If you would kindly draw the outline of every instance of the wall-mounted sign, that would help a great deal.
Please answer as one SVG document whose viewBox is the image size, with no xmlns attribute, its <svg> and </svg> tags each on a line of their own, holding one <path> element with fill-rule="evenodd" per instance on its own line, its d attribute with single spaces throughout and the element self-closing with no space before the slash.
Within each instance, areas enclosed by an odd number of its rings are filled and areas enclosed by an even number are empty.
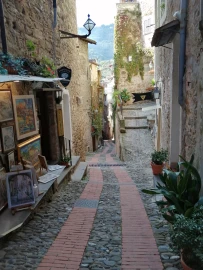
<svg viewBox="0 0 203 270">
<path fill-rule="evenodd" d="M 63 81 L 62 79 L 61 84 L 65 87 L 69 85 L 71 78 L 72 70 L 64 66 L 62 67 L 57 70 L 59 78 L 62 78 L 67 79 Z"/>
</svg>

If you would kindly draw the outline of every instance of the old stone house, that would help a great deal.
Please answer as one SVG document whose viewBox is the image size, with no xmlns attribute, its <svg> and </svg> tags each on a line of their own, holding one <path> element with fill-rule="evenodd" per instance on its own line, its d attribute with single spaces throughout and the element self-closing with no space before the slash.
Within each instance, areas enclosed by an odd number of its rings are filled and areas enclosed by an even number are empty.
<svg viewBox="0 0 203 270">
<path fill-rule="evenodd" d="M 153 14 L 154 10 L 154 5 L 153 1 L 138 0 L 128 1 L 119 0 L 121 1 L 117 5 L 117 15 L 115 21 L 115 88 L 119 90 L 127 89 L 131 93 L 141 93 L 152 89 L 152 80 L 154 76 L 153 63 L 153 49 L 151 49 L 150 42 L 154 28 L 154 18 Z"/>
<path fill-rule="evenodd" d="M 27 1 L 24 0 L 20 1 L 10 0 L 4 2 L 4 19 L 8 53 L 15 56 L 28 57 L 28 51 L 26 45 L 26 41 L 32 41 L 36 46 L 36 50 L 34 58 L 38 61 L 44 57 L 53 60 L 57 68 L 65 66 L 72 70 L 72 77 L 70 83 L 66 89 L 63 88 L 63 100 L 62 104 L 63 108 L 64 126 L 64 135 L 67 140 L 71 140 L 73 154 L 80 155 L 83 160 L 88 149 L 92 150 L 91 127 L 91 120 L 87 112 L 91 106 L 90 75 L 88 57 L 88 42 L 96 44 L 95 42 L 88 39 L 73 38 L 61 39 L 61 35 L 59 30 L 67 31 L 71 33 L 77 34 L 76 4 L 76 0 L 57 1 L 57 14 L 54 29 L 53 25 L 54 21 L 53 0 L 45 1 L 41 0 Z M 53 149 L 54 160 L 59 158 L 59 144 L 56 124 L 53 132 L 53 122 L 56 121 L 55 93 L 49 91 L 45 94 L 47 102 L 47 113 L 50 117 L 48 122 L 46 122 L 49 131 L 50 145 Z M 36 92 L 32 90 L 31 83 L 27 82 L 20 83 L 8 83 L 0 85 L 1 89 L 10 88 L 13 95 L 23 95 L 34 94 L 36 98 Z M 51 114 L 50 113 L 51 106 L 53 106 Z"/>
<path fill-rule="evenodd" d="M 99 66 L 94 58 L 89 61 L 91 76 L 91 113 L 90 111 L 92 122 L 92 127 L 91 129 L 92 133 L 92 137 L 93 151 L 97 150 L 98 147 L 101 143 L 100 139 L 102 138 L 103 123 L 104 123 L 103 119 L 104 103 L 104 88 L 101 84 L 101 71 L 99 70 Z"/>
<path fill-rule="evenodd" d="M 160 91 L 160 101 L 162 109 L 159 116 L 161 129 L 160 136 L 160 146 L 169 149 L 170 155 L 170 162 L 172 165 L 177 163 L 179 159 L 179 153 L 188 160 L 195 153 L 195 163 L 203 178 L 203 121 L 202 123 L 203 109 L 202 105 L 203 99 L 203 81 L 202 77 L 203 65 L 202 35 L 203 5 L 202 1 L 181 1 L 173 0 L 171 1 L 155 0 L 155 13 L 156 30 L 153 37 L 152 45 L 156 47 L 155 52 L 155 78 Z"/>
</svg>

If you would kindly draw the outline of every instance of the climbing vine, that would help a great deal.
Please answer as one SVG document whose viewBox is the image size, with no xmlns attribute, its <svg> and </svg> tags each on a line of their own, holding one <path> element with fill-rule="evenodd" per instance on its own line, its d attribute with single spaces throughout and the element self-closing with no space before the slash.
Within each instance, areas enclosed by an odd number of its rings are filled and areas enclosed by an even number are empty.
<svg viewBox="0 0 203 270">
<path fill-rule="evenodd" d="M 115 86 L 117 87 L 119 80 L 120 75 L 120 71 L 123 67 L 127 73 L 127 79 L 130 83 L 132 77 L 139 74 L 143 80 L 144 72 L 144 57 L 150 54 L 147 50 L 143 48 L 142 44 L 140 43 L 141 37 L 141 14 L 140 7 L 138 4 L 133 11 L 125 10 L 121 13 L 117 15 L 115 25 L 115 53 L 114 57 L 115 63 L 114 73 L 115 77 Z"/>
</svg>

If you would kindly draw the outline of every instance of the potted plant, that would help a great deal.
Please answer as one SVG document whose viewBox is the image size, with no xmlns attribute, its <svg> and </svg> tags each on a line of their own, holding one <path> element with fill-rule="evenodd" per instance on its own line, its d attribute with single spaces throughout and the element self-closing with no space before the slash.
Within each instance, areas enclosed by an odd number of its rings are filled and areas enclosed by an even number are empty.
<svg viewBox="0 0 203 270">
<path fill-rule="evenodd" d="M 122 91 L 116 90 L 114 90 L 113 94 L 113 98 L 118 105 L 120 105 L 121 101 L 123 101 L 125 103 L 130 100 L 130 96 L 131 97 L 129 92 L 127 92 L 127 89 L 123 89 Z"/>
<path fill-rule="evenodd" d="M 157 183 L 156 188 L 148 189 L 143 189 L 142 191 L 147 194 L 154 195 L 163 195 L 164 200 L 155 202 L 160 206 L 163 217 L 169 222 L 173 224 L 175 222 L 177 214 L 182 215 L 189 217 L 193 214 L 195 207 L 203 205 L 203 197 L 200 196 L 201 184 L 201 179 L 199 173 L 193 165 L 194 157 L 193 154 L 189 162 L 188 162 L 181 157 L 182 161 L 178 164 L 179 166 L 179 171 L 175 172 L 167 170 L 164 170 L 164 174 L 160 176 L 160 183 Z"/>
<path fill-rule="evenodd" d="M 184 270 L 193 270 L 191 269 L 199 270 L 203 270 L 203 205 L 195 209 L 191 217 L 189 218 L 182 215 L 177 215 L 176 220 L 174 223 L 170 232 L 171 239 L 174 244 L 181 252 L 181 263 Z"/>
<path fill-rule="evenodd" d="M 154 150 L 154 151 L 151 155 L 151 165 L 154 176 L 155 175 L 161 174 L 164 166 L 164 162 L 167 161 L 168 157 L 168 151 L 163 149 L 159 150 L 161 151 Z"/>
<path fill-rule="evenodd" d="M 69 156 L 66 155 L 64 156 L 60 159 L 59 164 L 64 166 L 69 167 L 70 166 L 70 162 L 71 160 Z"/>
<path fill-rule="evenodd" d="M 130 96 L 131 97 L 129 93 L 128 94 L 127 89 L 123 89 L 120 93 L 120 95 L 123 102 L 124 100 L 124 104 L 125 103 L 130 100 Z"/>
</svg>

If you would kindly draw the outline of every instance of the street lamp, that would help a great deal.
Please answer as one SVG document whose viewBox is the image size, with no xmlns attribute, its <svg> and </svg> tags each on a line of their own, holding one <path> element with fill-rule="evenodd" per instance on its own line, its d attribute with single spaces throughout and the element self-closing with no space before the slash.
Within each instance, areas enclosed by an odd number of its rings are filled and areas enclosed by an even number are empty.
<svg viewBox="0 0 203 270">
<path fill-rule="evenodd" d="M 84 35 L 78 35 L 70 33 L 65 31 L 59 30 L 62 34 L 67 35 L 69 36 L 63 36 L 59 37 L 62 39 L 69 38 L 88 38 L 86 37 L 90 36 L 91 32 L 95 26 L 96 24 L 90 19 L 90 15 L 88 13 L 88 18 L 86 22 L 85 22 L 83 26 L 85 27 L 88 32 L 88 34 Z"/>
</svg>

